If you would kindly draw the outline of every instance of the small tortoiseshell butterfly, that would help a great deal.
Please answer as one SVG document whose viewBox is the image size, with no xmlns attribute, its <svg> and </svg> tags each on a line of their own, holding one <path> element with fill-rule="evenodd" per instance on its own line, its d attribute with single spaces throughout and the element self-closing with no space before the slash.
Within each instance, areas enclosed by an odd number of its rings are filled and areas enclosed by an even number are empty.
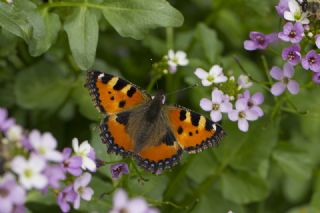
<svg viewBox="0 0 320 213">
<path fill-rule="evenodd" d="M 177 106 L 170 106 L 163 103 L 164 95 L 157 95 L 153 98 L 145 92 L 141 90 L 136 86 L 118 77 L 97 71 L 88 71 L 86 86 L 88 88 L 95 104 L 99 111 L 106 114 L 100 125 L 102 142 L 108 145 L 108 153 L 112 152 L 120 155 L 124 157 L 134 157 L 140 166 L 153 173 L 172 167 L 178 163 L 184 150 L 190 153 L 197 153 L 214 145 L 218 144 L 224 133 L 221 127 L 209 119 L 201 115 L 183 107 Z"/>
</svg>

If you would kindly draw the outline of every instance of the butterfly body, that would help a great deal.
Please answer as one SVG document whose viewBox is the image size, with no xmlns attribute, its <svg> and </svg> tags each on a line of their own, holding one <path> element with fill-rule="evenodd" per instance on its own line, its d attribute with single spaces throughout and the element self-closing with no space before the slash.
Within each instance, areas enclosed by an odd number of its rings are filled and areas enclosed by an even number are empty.
<svg viewBox="0 0 320 213">
<path fill-rule="evenodd" d="M 99 111 L 106 114 L 100 125 L 102 142 L 107 144 L 108 152 L 112 152 L 127 157 L 132 157 L 136 158 L 140 166 L 154 173 L 165 169 L 170 168 L 178 163 L 184 150 L 190 153 L 196 153 L 214 145 L 218 144 L 224 133 L 221 127 L 215 123 L 201 115 L 183 107 L 166 105 L 163 101 L 165 96 L 158 94 L 153 98 L 145 92 L 141 90 L 136 86 L 120 78 L 104 73 L 96 71 L 89 71 L 86 86 L 89 90 L 95 104 Z"/>
</svg>

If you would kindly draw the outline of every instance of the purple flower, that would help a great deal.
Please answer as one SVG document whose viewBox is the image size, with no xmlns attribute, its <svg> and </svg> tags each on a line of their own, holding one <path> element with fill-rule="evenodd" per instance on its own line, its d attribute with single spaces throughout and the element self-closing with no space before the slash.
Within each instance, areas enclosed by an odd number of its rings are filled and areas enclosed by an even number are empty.
<svg viewBox="0 0 320 213">
<path fill-rule="evenodd" d="M 293 24 L 290 22 L 289 22 L 285 24 L 283 28 L 283 32 L 280 32 L 278 35 L 279 38 L 284 41 L 294 43 L 298 43 L 302 40 L 304 31 L 303 25 L 299 22 L 297 22 L 294 24 Z"/>
<path fill-rule="evenodd" d="M 87 169 L 92 172 L 95 172 L 96 170 L 95 157 L 95 153 L 93 149 L 88 142 L 89 141 L 85 141 L 80 144 L 79 145 L 79 140 L 76 138 L 75 137 L 72 141 L 72 145 L 75 153 L 75 155 L 80 156 L 82 159 L 82 168 L 83 170 Z"/>
<path fill-rule="evenodd" d="M 80 207 L 80 199 L 82 198 L 83 200 L 90 201 L 94 192 L 92 189 L 92 188 L 86 186 L 90 183 L 91 179 L 91 174 L 89 173 L 84 173 L 84 174 L 77 178 L 74 183 L 73 186 L 74 191 L 78 194 L 77 195 L 74 202 L 74 208 L 77 209 Z"/>
<path fill-rule="evenodd" d="M 302 60 L 302 65 L 304 69 L 309 70 L 309 69 L 315 72 L 320 72 L 320 55 L 314 50 L 312 50 L 307 53 L 307 54 Z"/>
<path fill-rule="evenodd" d="M 68 203 L 73 203 L 75 200 L 77 195 L 76 192 L 73 191 L 73 185 L 70 185 L 65 188 L 59 193 L 57 198 L 57 202 L 60 208 L 63 212 L 69 212 L 70 210 L 70 204 Z"/>
<path fill-rule="evenodd" d="M 258 115 L 260 117 L 264 115 L 264 113 L 260 106 L 264 101 L 264 97 L 262 93 L 258 92 L 251 96 L 250 97 L 250 93 L 247 89 L 243 94 L 239 95 L 239 99 L 245 99 L 247 102 L 248 109 L 251 110 L 255 111 Z"/>
<path fill-rule="evenodd" d="M 8 118 L 8 113 L 6 109 L 2 108 L 0 108 L 0 131 L 5 132 L 12 126 L 15 124 L 15 120 L 14 119 Z"/>
<path fill-rule="evenodd" d="M 54 189 L 58 189 L 60 186 L 60 181 L 65 179 L 66 177 L 66 176 L 63 170 L 60 166 L 48 166 L 50 167 L 46 167 L 46 169 L 44 171 L 44 175 L 47 177 L 48 181 L 48 185 L 49 185 Z"/>
<path fill-rule="evenodd" d="M 312 79 L 314 83 L 319 84 L 320 84 L 320 72 L 316 73 L 313 73 L 313 75 Z"/>
<path fill-rule="evenodd" d="M 280 1 L 277 6 L 275 6 L 277 12 L 282 18 L 283 16 L 285 11 L 289 10 L 288 4 L 288 0 L 280 0 Z"/>
<path fill-rule="evenodd" d="M 294 69 L 292 65 L 288 63 L 286 63 L 283 68 L 283 70 L 277 67 L 273 67 L 270 72 L 271 76 L 275 79 L 279 81 L 272 86 L 271 91 L 271 92 L 274 96 L 278 96 L 284 92 L 286 88 L 288 89 L 291 94 L 296 94 L 298 93 L 300 89 L 299 85 L 295 80 L 291 80 L 294 74 Z"/>
<path fill-rule="evenodd" d="M 296 65 L 300 62 L 301 58 L 300 50 L 301 50 L 300 46 L 298 45 L 294 45 L 284 49 L 282 52 L 282 56 L 283 60 L 287 60 L 290 64 L 295 65 Z"/>
<path fill-rule="evenodd" d="M 117 179 L 121 177 L 124 174 L 128 174 L 129 172 L 128 164 L 120 162 L 122 163 L 118 163 L 111 165 L 110 169 L 111 171 L 112 177 L 113 179 Z"/>
<path fill-rule="evenodd" d="M 72 149 L 70 148 L 65 148 L 63 151 L 63 161 L 61 164 L 61 166 L 64 171 L 64 172 L 68 172 L 73 175 L 75 176 L 79 176 L 82 172 L 81 166 L 82 164 L 82 158 L 79 156 L 72 156 L 71 158 Z"/>
<path fill-rule="evenodd" d="M 24 204 L 26 196 L 26 193 L 22 187 L 18 185 L 17 184 L 15 180 L 13 175 L 9 174 L 5 174 L 3 178 L 0 181 L 0 212 L 3 213 L 9 213 L 13 212 L 15 207 L 19 206 Z"/>
<path fill-rule="evenodd" d="M 222 118 L 222 112 L 226 113 L 232 110 L 232 105 L 229 101 L 227 97 L 223 94 L 223 92 L 215 88 L 212 92 L 212 99 L 210 100 L 205 98 L 201 99 L 200 103 L 200 107 L 204 110 L 207 111 L 211 111 L 210 116 L 213 121 L 216 122 L 220 121 Z"/>
<path fill-rule="evenodd" d="M 231 110 L 228 115 L 230 120 L 233 121 L 238 121 L 238 127 L 241 131 L 246 132 L 248 131 L 249 126 L 248 121 L 253 121 L 258 119 L 258 114 L 256 111 L 248 109 L 248 103 L 246 99 L 238 99 L 236 102 L 236 108 L 235 110 Z"/>
<path fill-rule="evenodd" d="M 115 192 L 113 199 L 113 208 L 108 212 L 111 213 L 120 213 L 124 212 L 129 213 L 159 213 L 159 211 L 158 210 L 154 208 L 150 208 L 145 200 L 141 198 L 136 198 L 129 200 L 127 194 L 123 189 L 120 189 Z"/>
<path fill-rule="evenodd" d="M 246 40 L 244 43 L 244 47 L 245 49 L 250 51 L 260 49 L 266 49 L 270 43 L 272 43 L 276 41 L 277 39 L 277 35 L 278 34 L 274 33 L 267 35 L 265 35 L 259 32 L 250 32 L 250 40 Z"/>
</svg>

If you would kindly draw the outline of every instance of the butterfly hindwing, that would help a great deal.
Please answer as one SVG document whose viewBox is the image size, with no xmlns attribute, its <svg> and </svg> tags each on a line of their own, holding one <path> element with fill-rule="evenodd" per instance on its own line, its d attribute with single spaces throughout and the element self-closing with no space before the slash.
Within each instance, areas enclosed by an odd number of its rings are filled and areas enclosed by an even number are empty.
<svg viewBox="0 0 320 213">
<path fill-rule="evenodd" d="M 136 156 L 137 161 L 138 159 L 138 164 L 143 167 L 147 170 L 153 172 L 151 173 L 156 173 L 157 171 L 161 171 L 172 167 L 178 163 L 180 159 L 182 154 L 182 150 L 176 142 L 174 145 L 168 145 L 163 142 L 163 143 L 160 144 L 155 146 L 150 146 L 144 147 Z"/>
<path fill-rule="evenodd" d="M 88 87 L 91 95 L 96 106 L 101 112 L 106 113 L 116 113 L 128 109 L 137 105 L 142 104 L 149 99 L 148 95 L 147 95 L 132 84 L 127 81 L 115 76 L 105 73 L 97 71 L 89 71 L 87 75 L 87 80 L 86 87 Z"/>
<path fill-rule="evenodd" d="M 124 157 L 134 156 L 137 160 L 139 165 L 149 171 L 153 173 L 169 168 L 175 165 L 179 162 L 182 152 L 182 150 L 176 141 L 170 129 L 160 141 L 158 145 L 152 145 L 144 146 L 142 150 L 137 153 L 134 152 L 134 147 L 136 143 L 126 129 L 130 115 L 132 112 L 129 110 L 111 115 L 107 115 L 100 125 L 101 132 L 101 136 L 103 143 L 107 144 L 108 148 L 108 152 L 116 153 Z"/>
<path fill-rule="evenodd" d="M 224 134 L 223 130 L 220 126 L 209 119 L 199 114 L 185 108 L 181 107 L 176 107 L 168 106 L 167 110 L 169 122 L 175 137 L 180 146 L 185 150 L 190 153 L 196 153 L 201 151 L 207 148 L 219 143 Z"/>
<path fill-rule="evenodd" d="M 102 142 L 106 144 L 107 144 L 109 154 L 110 152 L 118 154 L 124 157 L 128 157 L 133 155 L 134 145 L 132 138 L 127 132 L 126 129 L 126 123 L 128 122 L 128 118 L 129 114 L 127 112 L 123 112 L 118 114 L 108 115 L 103 119 L 100 126 Z"/>
</svg>

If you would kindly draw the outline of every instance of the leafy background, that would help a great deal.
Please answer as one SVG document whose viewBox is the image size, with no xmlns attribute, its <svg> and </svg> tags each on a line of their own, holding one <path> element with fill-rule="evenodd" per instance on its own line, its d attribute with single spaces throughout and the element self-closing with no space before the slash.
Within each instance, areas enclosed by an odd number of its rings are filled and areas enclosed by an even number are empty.
<svg viewBox="0 0 320 213">
<path fill-rule="evenodd" d="M 276 1 L 244 0 L 182 0 L 95 0 L 67 1 L 14 0 L 14 4 L 0 3 L 0 106 L 8 108 L 12 116 L 29 129 L 35 128 L 52 132 L 59 142 L 59 148 L 69 146 L 72 138 L 77 137 L 83 140 L 89 139 L 101 159 L 111 161 L 119 159 L 115 156 L 106 154 L 105 147 L 101 144 L 97 127 L 101 117 L 93 106 L 87 90 L 83 87 L 86 70 L 92 68 L 122 76 L 145 89 L 152 78 L 151 72 L 152 64 L 160 60 L 170 48 L 186 51 L 190 60 L 190 66 L 180 69 L 177 73 L 158 80 L 157 85 L 152 92 L 161 89 L 168 92 L 190 85 L 197 81 L 193 73 L 196 67 L 208 68 L 213 64 L 221 64 L 227 70 L 239 76 L 240 70 L 233 57 L 237 57 L 248 72 L 257 79 L 266 80 L 265 70 L 269 64 L 280 64 L 280 56 L 271 52 L 246 52 L 243 48 L 243 42 L 252 30 L 267 33 L 282 30 L 274 8 Z M 320 147 L 319 132 L 320 126 L 319 107 L 320 103 L 319 88 L 306 88 L 297 96 L 288 96 L 281 100 L 273 99 L 268 91 L 257 84 L 253 89 L 265 92 L 266 100 L 264 106 L 265 115 L 263 120 L 251 124 L 249 133 L 242 133 L 237 129 L 236 124 L 226 121 L 223 125 L 228 134 L 219 147 L 194 156 L 186 154 L 179 166 L 159 176 L 152 175 L 142 172 L 145 182 L 134 172 L 118 181 L 112 181 L 107 167 L 101 168 L 95 176 L 91 184 L 95 191 L 95 198 L 88 203 L 82 202 L 80 212 L 105 212 L 112 207 L 112 191 L 117 187 L 124 187 L 131 196 L 141 196 L 164 212 L 225 212 L 232 210 L 237 213 L 248 212 L 320 212 L 320 186 L 319 153 Z M 199 99 L 210 95 L 209 91 L 202 88 L 195 88 L 171 97 L 168 102 L 181 104 L 200 112 Z M 28 196 L 28 209 L 32 212 L 59 212 L 53 193 L 45 197 L 35 192 Z M 281 103 L 288 101 L 294 104 L 296 110 L 286 109 Z"/>
</svg>

